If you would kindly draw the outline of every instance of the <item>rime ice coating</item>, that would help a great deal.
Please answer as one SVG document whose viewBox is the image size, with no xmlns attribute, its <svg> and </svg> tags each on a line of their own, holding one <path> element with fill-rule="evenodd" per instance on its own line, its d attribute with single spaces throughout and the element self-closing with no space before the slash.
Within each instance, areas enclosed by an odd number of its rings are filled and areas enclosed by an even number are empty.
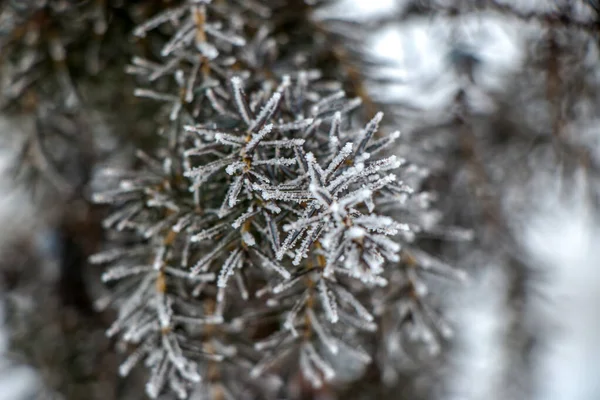
<svg viewBox="0 0 600 400">
<path fill-rule="evenodd" d="M 387 283 L 386 268 L 397 268 L 407 232 L 417 228 L 379 212 L 379 203 L 398 204 L 413 191 L 398 176 L 405 161 L 393 156 L 378 158 L 399 136 L 398 132 L 375 140 L 383 114 L 379 113 L 365 125 L 357 125 L 355 113 L 362 100 L 347 98 L 339 84 L 322 80 L 317 70 L 294 69 L 293 60 L 283 60 L 267 74 L 247 60 L 256 59 L 243 19 L 232 22 L 224 17 L 239 11 L 235 2 L 189 1 L 142 24 L 134 33 L 140 37 L 166 23 L 174 26 L 174 34 L 161 51 L 164 66 L 135 59 L 131 71 L 153 82 L 171 76 L 180 93 L 165 93 L 139 88 L 134 94 L 168 103 L 170 117 L 162 131 L 168 142 L 154 157 L 139 153 L 143 167 L 135 172 L 124 172 L 116 190 L 95 194 L 95 201 L 112 204 L 114 212 L 105 220 L 105 227 L 137 244 L 91 257 L 95 263 L 110 264 L 102 278 L 114 285 L 112 300 L 119 314 L 109 333 L 136 348 L 119 370 L 123 376 L 141 361 L 151 370 L 146 393 L 154 399 L 169 388 L 183 399 L 201 387 L 236 399 L 242 391 L 253 390 L 260 399 L 273 390 L 260 375 L 278 376 L 282 362 L 298 371 L 316 388 L 335 381 L 337 376 L 335 359 L 343 348 L 347 362 L 364 365 L 373 358 L 361 345 L 363 338 L 377 330 L 372 300 Z"/>
</svg>

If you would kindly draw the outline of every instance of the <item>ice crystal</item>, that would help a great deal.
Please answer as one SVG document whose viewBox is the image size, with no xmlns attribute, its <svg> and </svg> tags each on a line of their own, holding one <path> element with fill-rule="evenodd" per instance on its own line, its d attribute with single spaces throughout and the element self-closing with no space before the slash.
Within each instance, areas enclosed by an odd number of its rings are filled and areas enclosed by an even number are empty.
<svg viewBox="0 0 600 400">
<path fill-rule="evenodd" d="M 112 299 L 120 312 L 108 333 L 134 345 L 135 349 L 121 367 L 124 375 L 141 360 L 151 369 L 146 393 L 155 398 L 168 387 L 184 398 L 190 391 L 217 390 L 233 399 L 249 388 L 259 393 L 279 387 L 263 376 L 296 369 L 315 388 L 338 381 L 341 363 L 363 367 L 373 359 L 365 344 L 378 327 L 375 317 L 375 296 L 388 284 L 388 266 L 398 266 L 406 240 L 419 231 L 418 225 L 393 219 L 412 211 L 406 206 L 399 215 L 393 211 L 395 203 L 401 209 L 414 190 L 403 179 L 406 161 L 388 153 L 399 133 L 385 134 L 378 129 L 384 113 L 378 113 L 364 125 L 358 124 L 361 98 L 348 98 L 339 83 L 325 80 L 319 70 L 298 68 L 296 61 L 285 57 L 268 66 L 263 51 L 278 44 L 269 34 L 268 24 L 256 30 L 249 19 L 239 17 L 247 2 L 220 3 L 206 0 L 185 2 L 150 19 L 134 30 L 137 37 L 169 24 L 171 36 L 158 53 L 159 62 L 135 58 L 127 70 L 152 84 L 159 80 L 171 81 L 173 92 L 140 87 L 134 94 L 165 103 L 170 117 L 162 131 L 168 143 L 154 158 L 139 152 L 143 167 L 135 172 L 122 172 L 116 188 L 94 196 L 97 201 L 114 205 L 114 212 L 105 219 L 105 227 L 128 238 L 129 244 L 91 257 L 93 262 L 109 264 L 102 278 L 114 287 Z M 259 15 L 270 9 L 250 6 Z M 430 269 L 444 269 L 431 261 Z"/>
</svg>

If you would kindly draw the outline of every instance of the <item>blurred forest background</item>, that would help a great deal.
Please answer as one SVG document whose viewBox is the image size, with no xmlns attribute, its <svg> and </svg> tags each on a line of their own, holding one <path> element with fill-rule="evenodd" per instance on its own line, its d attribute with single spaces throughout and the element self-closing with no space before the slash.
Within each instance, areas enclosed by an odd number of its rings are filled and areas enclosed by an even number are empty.
<svg viewBox="0 0 600 400">
<path fill-rule="evenodd" d="M 290 40 L 314 36 L 316 52 L 323 55 L 322 65 L 337 72 L 352 94 L 362 96 L 366 119 L 382 109 L 386 114 L 384 130 L 402 132 L 394 152 L 424 169 L 421 184 L 434 207 L 420 221 L 429 234 L 418 238 L 420 248 L 469 275 L 465 283 L 428 277 L 427 299 L 452 327 L 452 334 L 443 335 L 439 349 L 430 344 L 415 343 L 401 330 L 377 338 L 377 362 L 358 379 L 334 393 L 309 392 L 304 398 L 492 400 L 496 399 L 591 400 L 600 398 L 600 239 L 599 187 L 600 183 L 600 3 L 596 0 L 343 0 L 322 1 L 254 0 L 245 3 L 249 10 L 280 3 L 272 17 L 281 37 Z M 136 371 L 124 380 L 117 375 L 124 350 L 104 335 L 114 316 L 95 307 L 105 294 L 98 266 L 88 265 L 87 258 L 102 248 L 104 208 L 89 202 L 100 171 L 105 166 L 130 167 L 136 148 L 153 149 L 153 135 L 164 113 L 155 103 L 133 96 L 137 84 L 132 57 L 151 54 L 152 38 L 133 38 L 132 30 L 151 16 L 177 2 L 165 0 L 129 1 L 3 0 L 0 6 L 0 281 L 2 329 L 0 335 L 0 400 L 40 399 L 144 399 L 145 371 Z M 292 13 L 302 13 L 312 24 L 295 25 Z M 463 231 L 436 227 L 462 227 L 472 231 L 470 239 Z"/>
</svg>

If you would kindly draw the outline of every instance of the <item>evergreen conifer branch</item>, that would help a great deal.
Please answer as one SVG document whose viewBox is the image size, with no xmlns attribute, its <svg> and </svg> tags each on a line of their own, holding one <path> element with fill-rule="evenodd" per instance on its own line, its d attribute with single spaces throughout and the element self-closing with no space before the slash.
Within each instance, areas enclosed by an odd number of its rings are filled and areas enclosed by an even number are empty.
<svg viewBox="0 0 600 400">
<path fill-rule="evenodd" d="M 103 277 L 113 288 L 112 301 L 119 313 L 108 333 L 135 347 L 120 369 L 124 376 L 139 362 L 151 369 L 146 393 L 154 399 L 169 387 L 182 399 L 199 390 L 230 398 L 262 398 L 287 389 L 280 384 L 298 373 L 314 389 L 339 382 L 340 369 L 363 368 L 373 360 L 368 337 L 379 329 L 373 306 L 388 281 L 390 267 L 401 265 L 400 251 L 419 230 L 418 225 L 395 220 L 398 211 L 416 213 L 421 209 L 402 206 L 415 191 L 401 179 L 415 172 L 403 160 L 385 153 L 400 135 L 396 132 L 376 140 L 383 113 L 378 113 L 363 126 L 355 113 L 361 106 L 361 98 L 347 98 L 342 83 L 328 79 L 284 48 L 294 43 L 281 43 L 269 34 L 268 5 L 247 9 L 248 3 L 188 0 L 147 20 L 133 31 L 139 37 L 161 28 L 171 36 L 158 51 L 157 62 L 134 57 L 129 71 L 149 83 L 134 94 L 164 103 L 168 115 L 159 132 L 164 141 L 153 157 L 138 151 L 141 167 L 134 171 L 111 171 L 117 187 L 94 195 L 95 202 L 110 204 L 114 211 L 103 223 L 122 245 L 91 257 L 93 262 L 109 265 Z M 348 365 L 339 362 L 342 353 Z"/>
</svg>

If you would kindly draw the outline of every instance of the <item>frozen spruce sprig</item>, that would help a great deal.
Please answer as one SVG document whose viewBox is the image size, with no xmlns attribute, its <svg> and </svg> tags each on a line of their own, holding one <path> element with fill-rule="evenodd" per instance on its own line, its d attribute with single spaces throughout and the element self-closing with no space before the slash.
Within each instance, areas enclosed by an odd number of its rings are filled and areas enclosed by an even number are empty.
<svg viewBox="0 0 600 400">
<path fill-rule="evenodd" d="M 391 267 L 398 268 L 405 243 L 419 228 L 415 223 L 392 218 L 413 211 L 405 207 L 400 214 L 393 207 L 415 191 L 404 180 L 404 161 L 388 153 L 399 134 L 384 135 L 378 130 L 384 114 L 379 113 L 363 126 L 355 112 L 362 105 L 359 98 L 348 98 L 339 83 L 323 80 L 319 71 L 297 68 L 294 58 L 277 60 L 277 65 L 257 64 L 265 47 L 272 49 L 278 43 L 270 37 L 268 19 L 257 32 L 255 17 L 248 26 L 241 12 L 248 2 L 187 1 L 148 20 L 133 32 L 139 36 L 165 25 L 172 36 L 159 51 L 157 62 L 134 57 L 128 71 L 145 79 L 149 86 L 137 89 L 136 95 L 165 103 L 168 115 L 157 140 L 169 139 L 152 156 L 138 152 L 141 167 L 134 171 L 108 171 L 116 186 L 95 195 L 95 201 L 112 205 L 112 212 L 104 222 L 115 242 L 91 261 L 106 266 L 103 277 L 112 293 L 98 305 L 114 305 L 118 316 L 107 333 L 130 345 L 131 352 L 120 368 L 124 376 L 137 364 L 144 364 L 149 370 L 147 393 L 153 399 L 170 390 L 182 398 L 201 392 L 224 398 L 274 398 L 291 373 L 298 373 L 316 389 L 343 380 L 347 369 L 362 369 L 373 359 L 370 337 L 379 329 L 373 304 L 389 281 Z M 171 82 L 171 86 L 157 84 L 158 80 Z"/>
<path fill-rule="evenodd" d="M 316 388 L 337 377 L 334 360 L 341 352 L 354 363 L 364 366 L 371 361 L 371 355 L 360 347 L 360 332 L 373 332 L 377 329 L 372 312 L 369 308 L 369 295 L 376 286 L 386 286 L 384 265 L 399 261 L 400 244 L 392 239 L 399 231 L 408 228 L 389 217 L 375 214 L 376 201 L 386 193 L 393 193 L 401 188 L 394 173 L 403 163 L 394 156 L 371 160 L 369 150 L 379 151 L 370 143 L 382 117 L 380 113 L 362 129 L 343 132 L 339 129 L 347 117 L 343 111 L 347 104 L 339 101 L 343 96 L 325 96 L 317 104 L 324 109 L 329 109 L 329 102 L 337 101 L 339 109 L 311 134 L 298 153 L 298 162 L 294 175 L 279 184 L 255 184 L 254 189 L 260 192 L 262 199 L 276 200 L 281 207 L 293 210 L 282 221 L 282 229 L 286 235 L 274 256 L 280 262 L 291 259 L 291 278 L 287 280 L 276 278 L 256 294 L 270 297 L 266 303 L 268 307 L 280 309 L 282 321 L 281 330 L 273 334 L 273 338 L 256 344 L 257 349 L 267 350 L 267 355 L 253 368 L 253 374 L 258 376 L 263 371 L 295 353 L 303 376 Z M 349 330 L 357 333 L 350 344 L 340 337 Z M 331 142 L 335 136 L 336 146 L 325 146 Z M 314 116 L 317 107 L 313 105 L 311 109 Z M 303 152 L 306 147 L 316 152 Z"/>
<path fill-rule="evenodd" d="M 188 357 L 187 353 L 196 345 L 181 332 L 189 323 L 199 325 L 220 323 L 222 318 L 213 314 L 199 314 L 197 310 L 200 303 L 188 300 L 170 288 L 186 288 L 192 290 L 216 279 L 214 272 L 190 276 L 182 268 L 187 264 L 189 255 L 189 239 L 180 233 L 184 222 L 203 224 L 201 219 L 195 219 L 192 212 L 194 205 L 179 201 L 182 193 L 186 193 L 187 186 L 182 184 L 171 158 L 166 157 L 160 162 L 139 151 L 138 157 L 144 164 L 144 169 L 136 173 L 106 171 L 118 179 L 118 188 L 95 194 L 95 202 L 119 205 L 104 221 L 104 227 L 131 237 L 127 245 L 112 248 L 91 257 L 92 263 L 109 265 L 102 276 L 103 281 L 112 286 L 113 292 L 107 300 L 101 299 L 99 306 L 112 304 L 118 308 L 117 318 L 107 332 L 109 336 L 119 335 L 122 340 L 134 346 L 135 350 L 120 366 L 119 373 L 126 377 L 134 366 L 142 361 L 151 370 L 146 390 L 150 397 L 157 397 L 167 384 L 182 398 L 186 398 L 192 384 L 201 380 L 200 370 L 196 359 Z M 205 357 L 218 357 L 215 353 Z"/>
</svg>

